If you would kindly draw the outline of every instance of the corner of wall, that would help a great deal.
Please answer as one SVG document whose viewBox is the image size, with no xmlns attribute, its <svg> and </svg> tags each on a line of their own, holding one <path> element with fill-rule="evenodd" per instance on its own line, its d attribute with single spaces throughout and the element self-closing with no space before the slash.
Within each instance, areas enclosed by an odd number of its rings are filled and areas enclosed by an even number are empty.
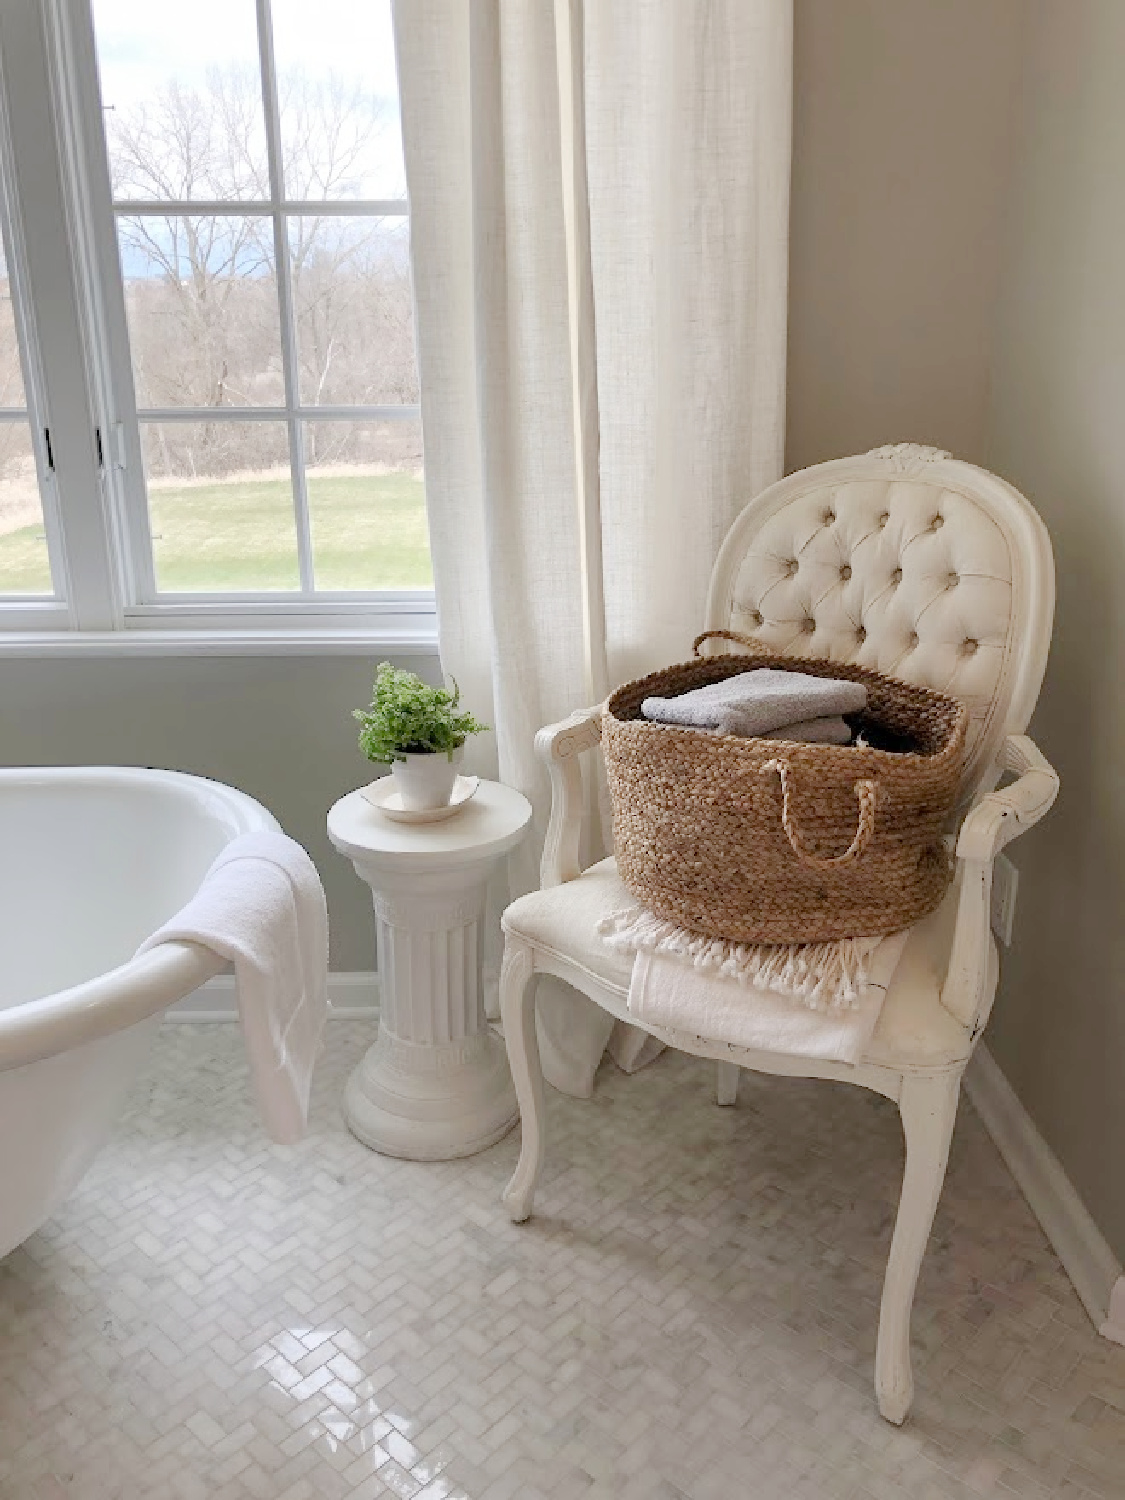
<svg viewBox="0 0 1125 1500">
<path fill-rule="evenodd" d="M 982 1044 L 977 1051 L 965 1075 L 966 1092 L 1055 1251 L 1095 1327 L 1105 1337 L 1125 1345 L 1125 1273 L 1051 1149 L 1044 1140 L 990 1052 Z"/>
</svg>

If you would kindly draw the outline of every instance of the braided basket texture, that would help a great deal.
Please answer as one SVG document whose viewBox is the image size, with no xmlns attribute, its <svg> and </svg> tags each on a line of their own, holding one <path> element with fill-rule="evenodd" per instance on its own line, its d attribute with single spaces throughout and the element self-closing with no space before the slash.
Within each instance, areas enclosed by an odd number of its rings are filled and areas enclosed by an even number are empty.
<svg viewBox="0 0 1125 1500">
<path fill-rule="evenodd" d="M 602 742 L 612 805 L 618 873 L 629 891 L 652 912 L 698 932 L 739 942 L 775 944 L 809 943 L 894 932 L 919 920 L 938 906 L 952 876 L 952 863 L 943 838 L 957 796 L 968 714 L 958 700 L 854 665 L 816 658 L 781 657 L 749 639 L 710 631 L 744 643 L 752 653 L 698 658 L 624 685 L 609 697 L 602 717 Z M 673 696 L 738 673 L 765 666 L 862 682 L 868 688 L 868 707 L 860 717 L 849 716 L 872 745 L 834 746 L 725 735 L 650 723 L 641 717 L 641 702 L 650 695 Z"/>
</svg>

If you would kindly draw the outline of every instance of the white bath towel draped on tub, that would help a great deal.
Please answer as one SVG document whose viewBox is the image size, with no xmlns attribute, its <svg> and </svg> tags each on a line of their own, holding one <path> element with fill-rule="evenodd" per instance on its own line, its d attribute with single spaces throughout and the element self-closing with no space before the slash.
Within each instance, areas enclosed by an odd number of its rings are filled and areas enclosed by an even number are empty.
<svg viewBox="0 0 1125 1500">
<path fill-rule="evenodd" d="M 189 941 L 204 946 L 234 964 L 239 1012 L 256 1097 L 265 1127 L 274 1141 L 288 1145 L 300 1139 L 306 1126 L 312 1072 L 327 1011 L 328 931 L 325 895 L 315 867 L 302 846 L 279 832 L 253 832 L 234 839 L 217 857 L 192 900 L 141 945 L 140 953 L 169 941 Z"/>
</svg>

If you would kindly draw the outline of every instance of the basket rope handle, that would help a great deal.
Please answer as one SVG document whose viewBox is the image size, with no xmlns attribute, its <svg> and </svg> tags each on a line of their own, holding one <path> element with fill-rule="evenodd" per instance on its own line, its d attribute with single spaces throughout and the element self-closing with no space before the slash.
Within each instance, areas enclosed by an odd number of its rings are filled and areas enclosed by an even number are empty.
<svg viewBox="0 0 1125 1500">
<path fill-rule="evenodd" d="M 709 639 L 716 638 L 728 640 L 750 647 L 757 653 L 769 655 L 779 655 L 776 651 L 756 638 L 743 634 L 725 629 L 715 629 L 705 631 L 696 637 L 693 643 L 693 654 L 697 659 L 701 657 L 700 646 Z"/>
<path fill-rule="evenodd" d="M 803 846 L 794 820 L 791 796 L 791 769 L 788 763 L 779 759 L 772 759 L 761 767 L 761 774 L 775 771 L 780 775 L 783 798 L 782 819 L 784 830 L 795 855 L 806 865 L 819 869 L 829 869 L 842 866 L 857 859 L 867 847 L 874 833 L 877 798 L 877 782 L 869 779 L 858 780 L 853 787 L 859 803 L 859 817 L 857 829 L 849 848 L 842 854 L 832 857 L 815 855 Z"/>
</svg>

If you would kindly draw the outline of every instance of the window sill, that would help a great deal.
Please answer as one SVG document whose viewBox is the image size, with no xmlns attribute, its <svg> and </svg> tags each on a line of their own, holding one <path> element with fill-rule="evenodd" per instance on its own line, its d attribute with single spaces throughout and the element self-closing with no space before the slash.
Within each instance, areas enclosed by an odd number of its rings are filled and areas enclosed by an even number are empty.
<svg viewBox="0 0 1125 1500">
<path fill-rule="evenodd" d="M 244 628 L 130 628 L 114 631 L 85 631 L 69 630 L 0 632 L 0 658 L 66 658 L 248 656 L 437 656 L 438 646 L 435 618 L 425 616 L 408 624 L 351 626 Z"/>
</svg>

